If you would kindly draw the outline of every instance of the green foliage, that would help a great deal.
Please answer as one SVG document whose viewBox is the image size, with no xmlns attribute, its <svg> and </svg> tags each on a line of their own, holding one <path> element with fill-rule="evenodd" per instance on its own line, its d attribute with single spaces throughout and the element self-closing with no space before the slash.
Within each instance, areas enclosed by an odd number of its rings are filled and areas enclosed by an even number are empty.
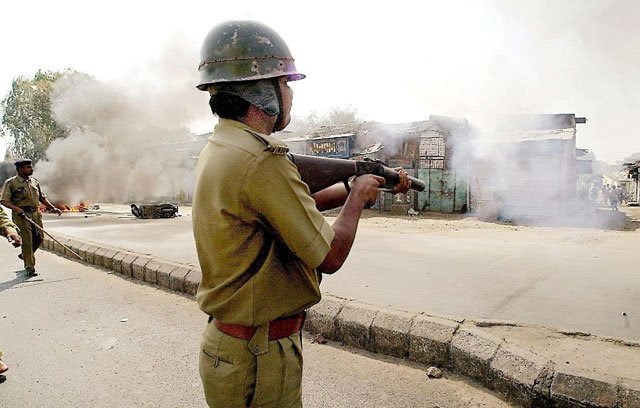
<svg viewBox="0 0 640 408">
<path fill-rule="evenodd" d="M 330 109 L 328 113 L 320 117 L 315 111 L 302 118 L 294 117 L 290 126 L 286 129 L 298 133 L 313 132 L 323 127 L 332 127 L 346 125 L 356 125 L 362 122 L 357 116 L 357 109 L 350 106 L 344 107 L 339 107 L 337 106 Z"/>
<path fill-rule="evenodd" d="M 3 113 L 1 119 L 3 135 L 12 141 L 9 146 L 14 156 L 31 158 L 35 162 L 43 158 L 46 150 L 53 140 L 65 136 L 65 130 L 57 125 L 52 116 L 51 107 L 51 94 L 55 81 L 69 71 L 58 72 L 38 70 L 32 78 L 18 77 L 13 80 L 11 89 L 0 105 Z"/>
<path fill-rule="evenodd" d="M 1 187 L 3 185 L 5 180 L 15 175 L 15 168 L 13 162 L 12 162 L 2 161 L 4 162 L 0 162 L 0 185 Z"/>
<path fill-rule="evenodd" d="M 330 109 L 328 116 L 328 121 L 330 125 L 337 126 L 358 123 L 359 121 L 357 117 L 357 110 L 351 106 L 345 107 L 334 107 Z"/>
</svg>

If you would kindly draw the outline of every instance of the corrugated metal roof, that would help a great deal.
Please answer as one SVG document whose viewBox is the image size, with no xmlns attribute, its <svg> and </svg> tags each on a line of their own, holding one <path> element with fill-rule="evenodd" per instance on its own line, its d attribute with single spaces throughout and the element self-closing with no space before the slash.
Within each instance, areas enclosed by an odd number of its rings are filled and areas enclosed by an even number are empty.
<svg viewBox="0 0 640 408">
<path fill-rule="evenodd" d="M 576 134 L 575 129 L 567 129 L 522 131 L 499 132 L 485 133 L 477 139 L 468 142 L 472 144 L 511 143 L 550 140 L 570 140 L 574 138 Z"/>
<path fill-rule="evenodd" d="M 319 136 L 310 136 L 296 137 L 284 139 L 281 140 L 285 142 L 290 142 L 309 141 L 324 140 L 338 138 L 350 137 L 354 137 L 357 136 L 353 133 L 346 133 L 344 134 L 333 135 Z"/>
</svg>

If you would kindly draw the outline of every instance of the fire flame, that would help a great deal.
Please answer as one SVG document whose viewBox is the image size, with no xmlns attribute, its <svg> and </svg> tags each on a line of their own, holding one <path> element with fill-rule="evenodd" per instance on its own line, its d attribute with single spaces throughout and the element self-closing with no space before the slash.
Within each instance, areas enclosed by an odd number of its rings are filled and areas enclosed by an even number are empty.
<svg viewBox="0 0 640 408">
<path fill-rule="evenodd" d="M 64 212 L 83 212 L 88 210 L 89 208 L 87 204 L 85 202 L 81 201 L 80 203 L 75 206 L 72 206 L 66 203 L 56 203 L 55 206 L 57 208 Z"/>
</svg>

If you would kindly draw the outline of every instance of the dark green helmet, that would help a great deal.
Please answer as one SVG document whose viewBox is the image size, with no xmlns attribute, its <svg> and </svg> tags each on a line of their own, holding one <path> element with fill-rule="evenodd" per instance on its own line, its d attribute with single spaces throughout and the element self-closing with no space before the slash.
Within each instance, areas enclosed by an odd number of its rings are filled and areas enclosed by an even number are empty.
<svg viewBox="0 0 640 408">
<path fill-rule="evenodd" d="M 227 82 L 233 82 L 250 81 L 285 76 L 290 80 L 297 80 L 302 79 L 306 76 L 297 71 L 293 58 L 285 42 L 275 31 L 263 24 L 253 21 L 229 21 L 215 26 L 208 34 L 202 46 L 200 62 L 198 69 L 200 73 L 200 81 L 197 88 L 204 91 L 212 84 Z"/>
</svg>

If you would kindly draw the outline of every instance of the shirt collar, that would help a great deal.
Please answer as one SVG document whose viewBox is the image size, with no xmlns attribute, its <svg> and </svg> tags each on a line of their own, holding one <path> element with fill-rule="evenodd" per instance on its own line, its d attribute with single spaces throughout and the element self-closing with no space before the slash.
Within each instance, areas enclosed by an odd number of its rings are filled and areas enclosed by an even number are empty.
<svg viewBox="0 0 640 408">
<path fill-rule="evenodd" d="M 219 118 L 218 126 L 227 126 L 241 129 L 251 133 L 257 134 L 268 142 L 273 145 L 282 145 L 281 141 L 273 137 L 259 132 L 246 124 L 242 122 L 230 119 Z"/>
</svg>

